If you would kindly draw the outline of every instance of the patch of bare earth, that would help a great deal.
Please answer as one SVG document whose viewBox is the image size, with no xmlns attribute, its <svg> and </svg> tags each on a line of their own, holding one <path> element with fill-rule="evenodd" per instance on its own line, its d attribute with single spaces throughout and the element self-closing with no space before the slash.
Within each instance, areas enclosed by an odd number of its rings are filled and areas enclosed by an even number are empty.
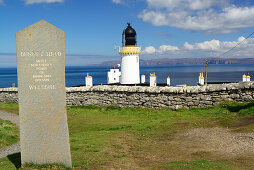
<svg viewBox="0 0 254 170">
<path fill-rule="evenodd" d="M 184 148 L 185 152 L 192 152 L 192 154 L 206 152 L 210 154 L 209 158 L 232 159 L 236 158 L 240 156 L 247 156 L 254 155 L 254 133 L 234 133 L 230 132 L 230 129 L 222 128 L 199 128 L 195 129 L 191 129 L 183 133 L 177 135 L 175 139 L 171 141 L 176 143 L 180 141 L 185 146 Z"/>
<path fill-rule="evenodd" d="M 254 160 L 254 133 L 234 133 L 230 132 L 230 129 L 224 128 L 194 128 L 196 129 L 191 129 L 166 136 L 159 139 L 154 139 L 150 137 L 138 137 L 128 134 L 121 135 L 111 140 L 111 147 L 104 150 L 114 157 L 114 158 L 104 166 L 114 169 L 129 169 L 152 168 L 156 168 L 168 162 L 175 161 L 211 160 L 233 160 L 237 166 L 244 164 L 246 166 L 251 165 Z"/>
<path fill-rule="evenodd" d="M 253 124 L 254 124 L 254 116 L 248 116 L 250 117 L 246 117 L 239 120 L 233 127 L 240 127 L 247 126 Z"/>
</svg>

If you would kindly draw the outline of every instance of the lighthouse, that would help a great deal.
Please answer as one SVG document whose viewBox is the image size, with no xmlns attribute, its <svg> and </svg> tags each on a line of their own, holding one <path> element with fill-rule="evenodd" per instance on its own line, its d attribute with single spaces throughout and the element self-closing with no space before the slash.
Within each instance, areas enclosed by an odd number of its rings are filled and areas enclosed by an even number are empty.
<svg viewBox="0 0 254 170">
<path fill-rule="evenodd" d="M 138 84 L 140 83 L 140 79 L 139 60 L 139 55 L 141 52 L 141 48 L 137 46 L 136 33 L 136 32 L 128 22 L 127 24 L 129 25 L 123 30 L 122 39 L 122 45 L 123 46 L 119 47 L 119 53 L 121 56 L 121 70 L 120 83 L 123 84 Z"/>
</svg>

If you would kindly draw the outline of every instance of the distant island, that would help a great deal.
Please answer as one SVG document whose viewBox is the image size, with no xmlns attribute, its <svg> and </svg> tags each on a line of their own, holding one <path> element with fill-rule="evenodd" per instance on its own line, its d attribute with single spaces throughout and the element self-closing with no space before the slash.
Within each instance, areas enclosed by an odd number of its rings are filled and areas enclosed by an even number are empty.
<svg viewBox="0 0 254 170">
<path fill-rule="evenodd" d="M 254 63 L 254 58 L 161 58 L 160 59 L 142 60 L 140 60 L 140 65 L 146 66 L 155 65 L 159 65 L 178 64 L 205 64 L 206 60 L 207 59 L 210 65 L 211 64 L 241 64 Z M 96 66 L 109 66 L 116 65 L 121 63 L 121 60 L 112 60 L 110 61 L 105 61 L 100 64 L 96 64 Z"/>
</svg>

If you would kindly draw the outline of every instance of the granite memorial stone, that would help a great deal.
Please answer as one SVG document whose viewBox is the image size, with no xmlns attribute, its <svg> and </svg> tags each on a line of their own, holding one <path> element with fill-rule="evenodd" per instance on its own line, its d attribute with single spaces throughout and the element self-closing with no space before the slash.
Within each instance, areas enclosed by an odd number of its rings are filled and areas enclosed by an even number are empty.
<svg viewBox="0 0 254 170">
<path fill-rule="evenodd" d="M 66 106 L 65 77 L 65 32 L 43 20 L 42 20 L 20 31 L 16 35 L 17 61 L 18 83 L 19 108 L 20 122 L 21 157 L 22 164 L 27 163 L 43 164 L 56 163 L 60 163 L 68 167 L 72 167 L 69 140 L 69 133 L 67 121 Z"/>
</svg>

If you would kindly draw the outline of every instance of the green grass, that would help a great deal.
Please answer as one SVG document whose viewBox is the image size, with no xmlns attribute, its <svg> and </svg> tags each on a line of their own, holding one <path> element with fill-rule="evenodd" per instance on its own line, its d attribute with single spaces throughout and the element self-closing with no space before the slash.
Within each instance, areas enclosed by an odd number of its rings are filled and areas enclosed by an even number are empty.
<svg viewBox="0 0 254 170">
<path fill-rule="evenodd" d="M 238 112 L 238 114 L 239 116 L 254 115 L 254 101 L 250 101 L 252 102 L 244 103 L 228 102 L 227 102 L 223 104 L 222 103 L 222 107 L 224 107 L 231 112 Z"/>
<path fill-rule="evenodd" d="M 246 118 L 253 117 L 254 113 L 254 102 L 244 103 L 227 102 L 215 107 L 198 108 L 188 109 L 180 109 L 176 111 L 172 111 L 166 108 L 162 108 L 158 110 L 146 108 L 120 108 L 112 106 L 107 107 L 89 106 L 77 106 L 67 107 L 71 149 L 73 167 L 88 169 L 113 168 L 135 169 L 148 168 L 152 169 L 161 168 L 166 168 L 181 169 L 185 168 L 194 169 L 223 169 L 254 168 L 251 164 L 254 160 L 252 159 L 234 164 L 235 159 L 223 160 L 220 158 L 209 157 L 209 153 L 197 154 L 195 158 L 191 157 L 174 158 L 174 154 L 178 154 L 181 145 L 173 146 L 169 144 L 175 133 L 192 128 L 207 127 L 225 127 L 229 128 L 233 131 L 250 132 L 254 132 L 254 124 L 244 122 Z M 0 110 L 10 111 L 18 113 L 18 105 L 10 103 L 0 103 Z M 11 169 L 15 166 L 7 157 L 0 160 L 0 169 Z M 44 167 L 28 164 L 26 168 L 36 168 L 40 169 Z M 170 157 L 170 154 L 175 161 L 168 161 L 165 157 Z M 45 167 L 53 167 L 53 166 L 61 168 L 61 165 L 49 165 Z"/>
<path fill-rule="evenodd" d="M 0 165 L 1 169 L 7 170 L 10 169 L 20 169 L 21 167 L 20 153 L 15 153 L 17 154 L 9 155 L 9 156 L 2 159 L 1 158 Z M 71 168 L 66 168 L 66 167 L 60 164 L 53 164 L 37 165 L 30 163 L 28 163 L 22 166 L 25 168 L 21 168 L 27 170 L 29 169 L 33 170 L 38 169 L 42 169 L 47 170 L 45 169 L 56 170 L 67 170 Z M 12 162 L 11 164 L 9 163 Z"/>
<path fill-rule="evenodd" d="M 0 110 L 7 112 L 18 114 L 19 113 L 18 110 L 18 104 L 16 103 L 12 103 L 6 102 L 8 103 L 0 103 Z"/>
<path fill-rule="evenodd" d="M 2 120 L 0 118 L 0 148 L 7 146 L 8 146 L 17 142 L 18 142 L 19 138 L 19 137 L 18 133 L 19 135 L 18 129 L 15 124 L 11 123 L 10 121 Z"/>
</svg>

